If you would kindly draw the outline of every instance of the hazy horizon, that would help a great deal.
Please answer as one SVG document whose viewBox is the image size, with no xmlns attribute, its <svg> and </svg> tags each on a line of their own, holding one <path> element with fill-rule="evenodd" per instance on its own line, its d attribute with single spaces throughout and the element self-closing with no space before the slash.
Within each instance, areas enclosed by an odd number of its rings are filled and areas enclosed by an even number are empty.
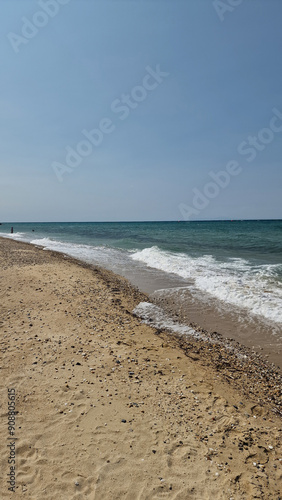
<svg viewBox="0 0 282 500">
<path fill-rule="evenodd" d="M 150 223 L 150 222 L 154 223 L 167 222 L 185 223 L 208 222 L 234 222 L 239 221 L 237 222 L 244 221 L 272 221 L 276 220 L 280 221 L 282 218 L 276 218 L 268 219 L 264 218 L 258 219 L 225 219 L 205 219 L 183 220 L 180 219 L 176 220 L 115 220 L 102 221 L 97 220 L 81 220 L 77 221 L 73 220 L 44 221 L 4 221 L 0 223 L 0 225 L 11 224 L 50 224 L 54 223 L 58 224 L 63 223 L 67 224 L 68 223 L 102 223 L 100 224 L 107 223 Z"/>
</svg>

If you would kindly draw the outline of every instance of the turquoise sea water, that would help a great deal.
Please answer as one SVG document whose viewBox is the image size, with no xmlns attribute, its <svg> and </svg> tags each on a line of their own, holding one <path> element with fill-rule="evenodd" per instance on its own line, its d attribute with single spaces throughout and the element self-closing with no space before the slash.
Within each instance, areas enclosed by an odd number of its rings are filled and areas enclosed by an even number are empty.
<svg viewBox="0 0 282 500">
<path fill-rule="evenodd" d="M 193 291 L 218 301 L 226 307 L 236 307 L 251 316 L 260 317 L 281 326 L 282 322 L 282 220 L 257 221 L 159 222 L 79 223 L 10 223 L 0 225 L 0 235 L 40 245 L 113 270 L 119 274 L 130 275 L 146 273 L 146 280 L 155 279 L 158 272 L 162 275 L 162 287 L 165 277 L 179 279 L 179 284 Z M 10 234 L 11 225 L 14 229 L 14 234 Z"/>
</svg>

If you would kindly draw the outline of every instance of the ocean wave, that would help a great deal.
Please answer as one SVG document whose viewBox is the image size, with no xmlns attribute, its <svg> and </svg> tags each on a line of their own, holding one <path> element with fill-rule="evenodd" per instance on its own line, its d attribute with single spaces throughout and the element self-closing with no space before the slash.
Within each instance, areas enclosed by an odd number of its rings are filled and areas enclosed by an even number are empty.
<svg viewBox="0 0 282 500">
<path fill-rule="evenodd" d="M 114 248 L 101 245 L 95 246 L 87 244 L 58 241 L 46 237 L 46 238 L 33 239 L 29 242 L 35 245 L 41 246 L 46 250 L 53 250 L 83 261 L 89 263 L 107 268 L 121 272 L 124 266 L 128 266 L 128 259 L 127 257 L 128 253 Z"/>
<path fill-rule="evenodd" d="M 28 241 L 30 240 L 26 237 L 26 233 L 21 232 L 9 233 L 0 232 L 0 236 L 6 238 L 13 239 L 19 241 Z"/>
<path fill-rule="evenodd" d="M 155 246 L 134 253 L 131 257 L 133 260 L 142 262 L 148 266 L 169 273 L 173 273 L 193 282 L 196 288 L 225 303 L 234 305 L 246 310 L 252 314 L 262 316 L 267 319 L 282 324 L 282 283 L 278 279 L 281 268 L 281 264 L 255 265 L 245 259 L 237 258 L 230 258 L 221 262 L 211 255 L 206 255 L 198 257 L 193 257 L 183 253 L 179 254 L 162 250 Z"/>
</svg>

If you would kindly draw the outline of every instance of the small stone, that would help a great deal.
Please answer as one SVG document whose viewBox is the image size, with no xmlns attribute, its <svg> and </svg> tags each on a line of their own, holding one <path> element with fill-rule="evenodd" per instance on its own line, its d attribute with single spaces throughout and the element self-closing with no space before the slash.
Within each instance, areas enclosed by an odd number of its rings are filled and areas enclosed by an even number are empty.
<svg viewBox="0 0 282 500">
<path fill-rule="evenodd" d="M 121 420 L 122 423 L 126 423 L 126 420 L 124 419 Z"/>
</svg>

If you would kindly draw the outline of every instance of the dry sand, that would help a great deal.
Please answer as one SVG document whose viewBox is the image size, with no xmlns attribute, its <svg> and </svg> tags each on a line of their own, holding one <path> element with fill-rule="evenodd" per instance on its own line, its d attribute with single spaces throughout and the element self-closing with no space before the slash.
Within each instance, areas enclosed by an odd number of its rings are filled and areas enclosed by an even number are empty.
<svg viewBox="0 0 282 500">
<path fill-rule="evenodd" d="M 55 253 L 39 249 L 27 244 L 0 239 L 1 292 L 1 373 L 1 417 L 0 422 L 1 444 L 1 476 L 0 499 L 60 500 L 83 499 L 97 500 L 210 499 L 282 499 L 282 456 L 280 403 L 281 386 L 278 373 L 255 357 L 243 363 L 230 351 L 202 343 L 185 342 L 143 324 L 131 313 L 136 304 L 147 298 L 126 281 L 104 270 L 96 269 Z M 9 491 L 9 442 L 16 438 L 16 492 Z M 15 435 L 11 438 L 8 427 L 8 389 L 15 389 L 16 418 Z"/>
</svg>

